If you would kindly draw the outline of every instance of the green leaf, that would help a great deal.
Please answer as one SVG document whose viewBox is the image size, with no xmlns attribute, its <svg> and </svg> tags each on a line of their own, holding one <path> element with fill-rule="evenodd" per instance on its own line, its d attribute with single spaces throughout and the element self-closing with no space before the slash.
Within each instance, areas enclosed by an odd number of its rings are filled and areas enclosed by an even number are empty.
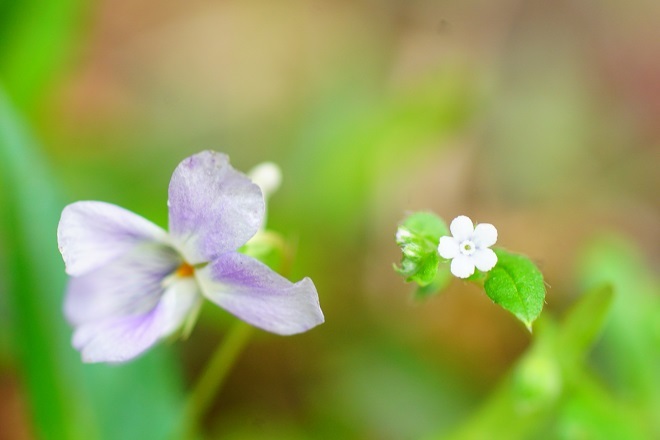
<svg viewBox="0 0 660 440">
<path fill-rule="evenodd" d="M 564 318 L 558 338 L 558 347 L 560 347 L 561 359 L 568 365 L 575 365 L 577 361 L 584 357 L 602 330 L 611 307 L 613 298 L 613 290 L 611 285 L 605 284 L 594 288 L 584 294 L 579 300 L 569 311 Z"/>
<path fill-rule="evenodd" d="M 105 439 L 168 439 L 179 409 L 181 394 L 181 377 L 169 347 L 158 347 L 131 363 L 119 366 L 82 364 L 79 354 L 70 346 L 71 331 L 61 312 L 66 279 L 62 259 L 57 250 L 56 230 L 63 204 L 56 191 L 57 185 L 28 128 L 0 89 L 0 180 L 3 188 L 11 188 L 0 210 L 0 221 L 5 224 L 0 230 L 13 231 L 6 237 L 11 257 L 8 262 L 11 266 L 7 273 L 11 276 L 8 302 L 12 313 L 17 360 L 32 417 L 32 426 L 37 438 L 82 440 Z"/>
<path fill-rule="evenodd" d="M 610 283 L 616 293 L 603 335 L 599 354 L 602 358 L 603 371 L 618 395 L 623 395 L 638 403 L 637 409 L 641 424 L 646 425 L 651 433 L 646 438 L 660 438 L 660 394 L 660 349 L 660 322 L 658 318 L 660 314 L 660 279 L 658 273 L 640 248 L 628 237 L 611 233 L 601 233 L 591 239 L 578 257 L 578 278 L 586 288 Z"/>
<path fill-rule="evenodd" d="M 532 344 L 518 360 L 508 376 L 503 379 L 480 408 L 473 412 L 467 420 L 450 435 L 440 432 L 428 439 L 497 439 L 576 438 L 576 434 L 567 430 L 579 429 L 580 438 L 623 438 L 627 439 L 656 438 L 651 435 L 641 436 L 640 416 L 636 406 L 624 406 L 609 392 L 589 369 L 584 359 L 604 325 L 609 312 L 613 297 L 610 285 L 602 285 L 583 294 L 565 315 L 560 324 L 547 314 L 536 322 Z M 611 435 L 606 435 L 609 428 Z"/>
<path fill-rule="evenodd" d="M 396 232 L 396 242 L 401 248 L 403 254 L 400 267 L 395 267 L 395 270 L 406 278 L 406 282 L 415 282 L 420 286 L 425 287 L 433 283 L 436 277 L 440 260 L 437 250 L 440 237 L 448 234 L 448 228 L 442 219 L 431 213 L 422 212 L 412 214 L 403 221 Z"/>
<path fill-rule="evenodd" d="M 33 110 L 53 83 L 55 78 L 62 73 L 71 59 L 71 55 L 76 48 L 76 38 L 84 29 L 82 19 L 89 9 L 88 1 L 80 0 L 25 0 L 0 9 L 0 13 L 5 12 L 9 17 L 8 22 L 0 21 L 0 25 L 4 24 L 0 30 L 0 52 L 4 54 L 0 59 L 0 74 L 6 89 L 12 100 L 19 108 Z"/>
<path fill-rule="evenodd" d="M 541 272 L 527 257 L 517 254 L 510 253 L 501 249 L 495 249 L 498 259 L 497 265 L 490 271 L 484 285 L 487 294 L 492 300 L 517 317 L 531 332 L 531 325 L 541 312 L 545 298 L 545 285 Z"/>
<path fill-rule="evenodd" d="M 452 275 L 450 271 L 449 265 L 441 265 L 438 269 L 436 274 L 432 282 L 425 286 L 419 286 L 415 292 L 414 297 L 418 300 L 423 300 L 440 292 L 448 286 L 452 279 Z"/>
<path fill-rule="evenodd" d="M 279 273 L 284 269 L 285 258 L 289 250 L 285 241 L 280 234 L 270 231 L 259 231 L 255 236 L 239 249 L 239 252 L 254 258 L 269 266 L 270 268 Z"/>
</svg>

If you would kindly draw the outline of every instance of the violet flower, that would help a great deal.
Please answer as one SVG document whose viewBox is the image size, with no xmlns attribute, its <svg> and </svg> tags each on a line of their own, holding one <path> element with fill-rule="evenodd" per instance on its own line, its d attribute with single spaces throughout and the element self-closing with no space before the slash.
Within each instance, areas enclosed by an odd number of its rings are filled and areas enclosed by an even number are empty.
<svg viewBox="0 0 660 440">
<path fill-rule="evenodd" d="M 174 172 L 169 185 L 169 233 L 145 219 L 116 205 L 93 201 L 80 201 L 64 207 L 58 230 L 58 243 L 70 278 L 64 307 L 66 317 L 74 327 L 73 346 L 80 351 L 85 362 L 123 362 L 138 356 L 161 339 L 172 334 L 188 321 L 194 320 L 204 297 L 246 322 L 270 332 L 287 335 L 304 332 L 324 321 L 315 286 L 309 278 L 292 283 L 255 259 L 237 252 L 259 229 L 263 220 L 265 205 L 261 189 L 246 176 L 232 168 L 226 155 L 205 150 L 182 161 Z"/>
</svg>

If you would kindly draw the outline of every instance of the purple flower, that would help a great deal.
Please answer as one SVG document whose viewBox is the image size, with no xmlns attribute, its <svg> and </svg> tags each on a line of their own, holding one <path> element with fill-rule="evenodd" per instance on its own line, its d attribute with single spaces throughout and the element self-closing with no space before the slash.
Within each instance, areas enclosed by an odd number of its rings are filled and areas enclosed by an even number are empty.
<svg viewBox="0 0 660 440">
<path fill-rule="evenodd" d="M 66 317 L 75 328 L 72 346 L 81 351 L 84 362 L 122 362 L 136 357 L 161 339 L 173 333 L 189 320 L 194 320 L 204 297 L 246 322 L 270 332 L 286 335 L 304 332 L 324 321 L 315 286 L 309 278 L 292 283 L 255 259 L 236 251 L 260 229 L 265 208 L 261 190 L 248 177 L 232 168 L 226 155 L 211 151 L 204 151 L 182 161 L 174 172 L 169 185 L 169 233 L 145 219 L 116 205 L 93 201 L 80 201 L 64 207 L 58 230 L 58 243 L 70 278 L 64 307 Z"/>
</svg>

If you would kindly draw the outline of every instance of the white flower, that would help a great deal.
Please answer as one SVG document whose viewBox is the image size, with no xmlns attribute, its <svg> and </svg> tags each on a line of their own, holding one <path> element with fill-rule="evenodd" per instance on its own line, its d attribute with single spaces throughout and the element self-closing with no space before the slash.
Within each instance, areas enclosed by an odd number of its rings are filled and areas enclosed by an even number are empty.
<svg viewBox="0 0 660 440">
<path fill-rule="evenodd" d="M 279 189 L 282 179 L 282 173 L 278 165 L 272 162 L 264 162 L 257 165 L 248 172 L 248 177 L 261 188 L 264 198 L 268 198 Z"/>
<path fill-rule="evenodd" d="M 451 222 L 450 229 L 453 236 L 442 236 L 437 250 L 441 257 L 452 260 L 451 265 L 451 272 L 458 278 L 468 278 L 473 274 L 476 268 L 483 272 L 491 270 L 497 264 L 497 256 L 490 248 L 497 240 L 497 230 L 492 224 L 482 223 L 474 227 L 471 219 L 465 216 L 458 216 Z"/>
</svg>

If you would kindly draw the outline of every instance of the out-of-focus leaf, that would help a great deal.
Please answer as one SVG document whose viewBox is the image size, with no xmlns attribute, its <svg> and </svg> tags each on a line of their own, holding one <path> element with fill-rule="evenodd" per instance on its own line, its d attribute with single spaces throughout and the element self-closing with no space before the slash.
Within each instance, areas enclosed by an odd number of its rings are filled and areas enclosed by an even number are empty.
<svg viewBox="0 0 660 440">
<path fill-rule="evenodd" d="M 285 260 L 285 256 L 289 250 L 285 241 L 279 234 L 271 231 L 260 231 L 238 250 L 239 251 L 256 259 L 267 265 L 275 271 L 281 273 Z"/>
<path fill-rule="evenodd" d="M 96 437 L 89 411 L 89 396 L 82 392 L 80 384 L 75 380 L 80 378 L 82 370 L 70 349 L 67 332 L 61 317 L 61 294 L 64 288 L 64 275 L 58 260 L 55 233 L 59 212 L 53 193 L 52 179 L 47 172 L 44 164 L 37 155 L 4 95 L 0 95 L 0 165 L 3 191 L 9 193 L 2 211 L 6 231 L 11 231 L 7 238 L 13 256 L 9 261 L 11 279 L 9 288 L 16 348 L 20 359 L 24 384 L 29 395 L 36 433 L 41 438 L 60 438 L 83 439 Z"/>
<path fill-rule="evenodd" d="M 448 66 L 442 71 L 401 90 L 394 91 L 385 98 L 367 93 L 369 87 L 356 86 L 354 80 L 348 85 L 338 86 L 321 99 L 315 101 L 316 106 L 308 110 L 302 133 L 294 141 L 298 146 L 295 156 L 296 163 L 291 168 L 302 173 L 294 179 L 307 184 L 296 189 L 296 200 L 307 205 L 312 201 L 320 201 L 311 209 L 295 208 L 299 212 L 305 212 L 312 225 L 315 219 L 340 218 L 347 219 L 346 224 L 338 224 L 333 230 L 344 232 L 352 231 L 350 220 L 362 218 L 376 172 L 389 172 L 393 176 L 397 176 L 397 169 L 424 148 L 438 150 L 441 141 L 464 125 L 471 115 L 476 99 L 471 76 L 458 66 Z M 340 238 L 349 239 L 354 238 L 343 233 Z"/>
<path fill-rule="evenodd" d="M 660 386 L 660 319 L 660 282 L 639 251 L 627 240 L 617 235 L 602 235 L 594 238 L 586 247 L 579 260 L 579 277 L 583 285 L 587 287 L 609 282 L 614 288 L 616 295 L 598 353 L 602 361 L 603 373 L 612 384 L 617 395 L 630 400 L 637 405 L 636 410 L 641 422 L 647 427 L 649 438 L 660 437 Z"/>
<path fill-rule="evenodd" d="M 5 25 L 0 33 L 2 40 L 0 44 L 0 77 L 9 95 L 20 108 L 31 107 L 55 75 L 59 73 L 71 54 L 74 38 L 80 30 L 79 20 L 88 3 L 84 0 L 25 0 L 14 3 L 13 7 L 7 9 L 7 13 L 11 13 L 12 20 Z"/>
<path fill-rule="evenodd" d="M 431 283 L 425 286 L 419 286 L 414 295 L 416 299 L 423 300 L 438 293 L 443 291 L 450 283 L 452 279 L 452 276 L 449 265 L 440 265 L 434 278 Z"/>
<path fill-rule="evenodd" d="M 516 364 L 511 372 L 493 392 L 484 405 L 469 419 L 449 436 L 441 434 L 428 438 L 433 439 L 475 439 L 504 438 L 508 439 L 603 438 L 596 435 L 601 429 L 591 430 L 585 425 L 586 437 L 563 437 L 559 434 L 571 429 L 574 414 L 581 411 L 604 414 L 620 411 L 619 406 L 608 392 L 591 379 L 582 359 L 601 329 L 608 311 L 612 294 L 610 286 L 602 286 L 585 293 L 567 313 L 562 323 L 558 324 L 548 317 L 543 317 L 535 324 L 534 343 Z M 635 417 L 629 412 L 622 412 L 615 420 L 616 432 L 632 433 L 633 437 L 619 437 L 637 439 L 636 433 L 640 432 L 635 426 Z M 598 408 L 582 408 L 582 404 L 589 405 L 592 398 L 599 400 Z"/>
<path fill-rule="evenodd" d="M 550 329 L 550 323 L 546 327 L 546 333 L 553 332 L 550 336 L 546 335 L 542 338 L 538 339 L 534 345 L 519 362 L 513 372 L 511 385 L 514 398 L 514 405 L 517 411 L 524 415 L 549 410 L 555 405 L 564 388 L 564 380 L 562 376 L 561 366 L 553 350 L 552 341 L 556 331 L 554 327 Z"/>
<path fill-rule="evenodd" d="M 546 432 L 546 438 L 551 439 L 569 440 L 576 439 L 611 439 L 644 440 L 654 437 L 645 432 L 639 416 L 633 406 L 627 406 L 615 400 L 611 393 L 607 391 L 598 383 L 594 379 L 593 373 L 581 370 L 578 375 L 571 380 L 571 385 L 557 414 L 555 422 Z"/>
<path fill-rule="evenodd" d="M 494 250 L 498 257 L 497 265 L 489 272 L 484 285 L 487 294 L 492 300 L 517 317 L 531 332 L 531 326 L 542 310 L 545 298 L 545 285 L 541 272 L 528 258 L 521 255 L 510 253 L 501 249 Z"/>
<path fill-rule="evenodd" d="M 403 254 L 400 267 L 396 268 L 397 272 L 406 278 L 406 282 L 416 282 L 419 286 L 424 287 L 431 285 L 435 279 L 438 271 L 439 259 L 437 248 L 440 237 L 448 234 L 447 226 L 436 214 L 421 212 L 412 214 L 403 221 L 399 226 L 396 233 L 396 243 L 401 249 Z"/>
<path fill-rule="evenodd" d="M 163 346 L 136 361 L 123 366 L 82 365 L 79 354 L 72 349 L 69 340 L 71 331 L 65 323 L 61 309 L 65 282 L 63 263 L 57 249 L 56 229 L 63 204 L 59 202 L 52 176 L 28 131 L 4 95 L 0 94 L 0 175 L 3 191 L 10 193 L 1 211 L 6 230 L 12 231 L 7 237 L 11 250 L 10 293 L 15 341 L 23 379 L 28 395 L 36 432 L 39 438 L 68 439 L 162 439 L 168 436 L 176 417 L 180 395 L 180 378 L 171 356 Z"/>
<path fill-rule="evenodd" d="M 588 349 L 593 345 L 594 341 L 602 330 L 611 307 L 613 296 L 612 287 L 607 284 L 593 289 L 581 297 L 574 307 L 572 307 L 564 319 L 558 338 L 559 351 L 560 359 L 567 365 L 573 365 L 578 361 L 584 358 Z"/>
</svg>

